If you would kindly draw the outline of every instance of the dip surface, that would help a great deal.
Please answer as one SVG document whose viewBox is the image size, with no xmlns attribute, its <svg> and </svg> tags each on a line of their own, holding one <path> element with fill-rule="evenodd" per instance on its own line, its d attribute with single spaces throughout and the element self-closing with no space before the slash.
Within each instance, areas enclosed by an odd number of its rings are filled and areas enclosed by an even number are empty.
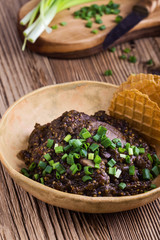
<svg viewBox="0 0 160 240">
<path fill-rule="evenodd" d="M 158 169 L 159 160 L 153 147 L 149 146 L 145 140 L 135 131 L 128 127 L 128 122 L 115 119 L 101 111 L 97 112 L 92 116 L 72 110 L 73 111 L 66 112 L 61 116 L 50 123 L 43 125 L 36 124 L 34 129 L 29 138 L 28 150 L 23 150 L 17 155 L 24 160 L 28 168 L 20 170 L 24 175 L 49 187 L 62 191 L 76 194 L 96 197 L 97 196 L 127 196 L 142 193 L 156 187 L 151 181 L 159 174 Z"/>
</svg>

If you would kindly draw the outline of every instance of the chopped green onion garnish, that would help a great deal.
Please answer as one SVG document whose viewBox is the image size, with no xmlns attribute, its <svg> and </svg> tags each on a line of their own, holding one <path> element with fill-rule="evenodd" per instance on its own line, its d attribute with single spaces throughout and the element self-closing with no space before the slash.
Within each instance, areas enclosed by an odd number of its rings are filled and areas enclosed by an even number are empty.
<svg viewBox="0 0 160 240">
<path fill-rule="evenodd" d="M 29 170 L 32 171 L 35 169 L 36 165 L 36 163 L 34 162 L 32 162 L 29 167 Z"/>
<path fill-rule="evenodd" d="M 45 172 L 50 174 L 52 171 L 53 169 L 54 168 L 48 165 L 45 169 Z"/>
<path fill-rule="evenodd" d="M 61 22 L 60 25 L 62 26 L 66 26 L 68 24 L 65 22 Z"/>
<path fill-rule="evenodd" d="M 113 141 L 109 147 L 113 149 L 116 149 L 116 144 L 114 144 Z"/>
<path fill-rule="evenodd" d="M 64 147 L 64 152 L 67 152 L 71 147 L 72 146 L 68 145 Z"/>
<path fill-rule="evenodd" d="M 134 147 L 133 151 L 135 156 L 138 156 L 139 154 L 139 148 L 135 147 Z"/>
<path fill-rule="evenodd" d="M 94 153 L 88 153 L 88 159 L 90 160 L 94 160 Z"/>
<path fill-rule="evenodd" d="M 128 148 L 128 153 L 129 155 L 133 155 L 133 148 Z"/>
<path fill-rule="evenodd" d="M 101 163 L 101 157 L 98 155 L 96 155 L 94 159 L 94 163 L 97 164 Z"/>
<path fill-rule="evenodd" d="M 78 171 L 81 171 L 82 169 L 82 165 L 78 163 L 77 164 Z"/>
<path fill-rule="evenodd" d="M 93 21 L 88 21 L 85 26 L 88 28 L 91 28 L 93 23 L 91 22 Z"/>
<path fill-rule="evenodd" d="M 98 131 L 97 129 L 97 134 L 101 136 L 102 137 L 104 135 L 106 135 L 107 129 L 103 126 L 99 126 Z"/>
<path fill-rule="evenodd" d="M 98 34 L 98 30 L 96 29 L 95 29 L 91 31 L 91 33 L 96 34 Z"/>
<path fill-rule="evenodd" d="M 116 163 L 116 162 L 113 158 L 107 163 L 109 167 L 113 167 Z"/>
<path fill-rule="evenodd" d="M 145 149 L 143 148 L 139 148 L 139 152 L 140 154 L 144 154 L 145 153 Z"/>
<path fill-rule="evenodd" d="M 69 142 L 69 141 L 72 137 L 69 133 L 64 139 L 65 142 Z"/>
<path fill-rule="evenodd" d="M 48 153 L 44 155 L 44 158 L 48 161 L 50 161 L 52 159 L 49 153 Z"/>
<path fill-rule="evenodd" d="M 154 163 L 159 165 L 160 163 L 158 156 L 155 154 L 153 156 Z"/>
<path fill-rule="evenodd" d="M 109 49 L 110 52 L 115 52 L 116 50 L 116 48 L 114 47 L 110 48 Z"/>
<path fill-rule="evenodd" d="M 159 171 L 157 166 L 154 166 L 151 171 L 152 171 L 152 173 L 156 176 L 160 175 L 159 174 Z"/>
<path fill-rule="evenodd" d="M 125 148 L 119 147 L 118 149 L 119 153 L 123 153 L 127 150 Z"/>
<path fill-rule="evenodd" d="M 123 182 L 122 181 L 119 185 L 119 188 L 123 190 L 124 189 L 126 188 L 126 184 Z"/>
<path fill-rule="evenodd" d="M 126 151 L 127 149 L 127 152 L 130 147 L 130 143 L 126 143 L 125 145 Z"/>
<path fill-rule="evenodd" d="M 130 163 L 130 156 L 128 154 L 125 159 L 126 159 L 126 163 Z"/>
<path fill-rule="evenodd" d="M 151 186 L 149 186 L 153 189 L 155 189 L 157 186 L 155 184 L 151 184 Z"/>
<path fill-rule="evenodd" d="M 100 164 L 95 164 L 95 166 L 94 167 L 98 169 L 100 168 Z"/>
<path fill-rule="evenodd" d="M 58 171 L 56 171 L 56 178 L 59 179 L 60 179 L 61 176 L 60 175 Z"/>
<path fill-rule="evenodd" d="M 137 60 L 135 56 L 130 56 L 128 60 L 128 61 L 132 63 L 136 63 Z"/>
<path fill-rule="evenodd" d="M 79 159 L 80 158 L 80 154 L 74 153 L 73 154 L 74 158 Z"/>
<path fill-rule="evenodd" d="M 126 159 L 126 156 L 128 155 L 124 154 L 120 154 L 120 157 Z"/>
<path fill-rule="evenodd" d="M 57 154 L 62 153 L 63 153 L 63 146 L 57 146 L 59 147 L 55 147 L 55 153 L 59 153 Z"/>
<path fill-rule="evenodd" d="M 56 169 L 57 167 L 60 163 L 61 162 L 57 162 L 52 165 L 53 169 Z"/>
<path fill-rule="evenodd" d="M 58 29 L 58 25 L 54 25 L 50 27 L 55 30 L 56 29 Z"/>
<path fill-rule="evenodd" d="M 68 154 L 66 152 L 62 157 L 61 159 L 64 160 L 67 158 Z"/>
<path fill-rule="evenodd" d="M 118 169 L 117 170 L 115 176 L 117 178 L 119 178 L 122 172 L 122 170 Z"/>
<path fill-rule="evenodd" d="M 49 165 L 53 167 L 54 161 L 55 160 L 50 160 L 49 163 Z"/>
<path fill-rule="evenodd" d="M 21 172 L 22 174 L 27 177 L 31 177 L 30 176 L 27 169 L 23 168 L 22 167 Z"/>
<path fill-rule="evenodd" d="M 39 167 L 42 169 L 45 169 L 47 165 L 47 163 L 42 161 L 39 161 L 38 166 Z"/>
<path fill-rule="evenodd" d="M 78 139 L 74 139 L 73 143 L 72 141 L 72 145 L 74 148 L 78 148 L 82 146 L 82 142 Z M 70 139 L 70 141 L 71 141 L 71 140 Z"/>
<path fill-rule="evenodd" d="M 111 141 L 116 144 L 119 142 L 121 142 L 121 139 L 117 138 L 115 138 Z"/>
<path fill-rule="evenodd" d="M 89 176 L 83 176 L 82 179 L 83 182 L 85 182 L 93 179 Z"/>
<path fill-rule="evenodd" d="M 116 144 L 117 148 L 122 147 L 122 143 L 121 142 L 117 142 Z"/>
<path fill-rule="evenodd" d="M 105 76 L 112 76 L 112 70 L 106 70 L 104 73 Z"/>
<path fill-rule="evenodd" d="M 54 148 L 54 150 L 57 146 L 58 148 L 58 143 L 55 143 Z"/>
<path fill-rule="evenodd" d="M 120 23 L 122 21 L 123 17 L 119 15 L 117 17 L 116 15 L 115 21 L 116 23 Z"/>
<path fill-rule="evenodd" d="M 88 175 L 93 174 L 93 168 L 90 166 L 85 166 L 84 169 L 85 174 Z"/>
<path fill-rule="evenodd" d="M 101 136 L 97 134 L 93 136 L 94 141 L 98 142 L 100 140 Z"/>
<path fill-rule="evenodd" d="M 108 138 L 107 137 L 101 141 L 101 143 L 105 148 L 109 147 L 112 143 L 112 141 Z"/>
<path fill-rule="evenodd" d="M 99 148 L 99 145 L 95 143 L 94 143 L 89 147 L 93 153 L 95 151 Z"/>
<path fill-rule="evenodd" d="M 109 167 L 109 174 L 111 175 L 115 175 L 116 173 L 116 167 L 111 168 L 113 167 Z"/>
<path fill-rule="evenodd" d="M 72 165 L 74 164 L 74 158 L 73 154 L 69 154 L 67 157 L 67 164 Z"/>
<path fill-rule="evenodd" d="M 48 139 L 47 143 L 47 147 L 50 148 L 53 146 L 54 140 L 52 139 Z"/>
<path fill-rule="evenodd" d="M 39 174 L 34 174 L 34 179 L 37 180 L 38 180 L 39 176 Z"/>
<path fill-rule="evenodd" d="M 81 156 L 86 158 L 87 156 L 87 151 L 84 149 L 82 149 L 81 148 L 80 153 Z"/>
<path fill-rule="evenodd" d="M 74 164 L 70 167 L 70 171 L 71 169 L 73 176 L 78 170 L 77 166 L 78 165 Z"/>
<path fill-rule="evenodd" d="M 153 161 L 152 157 L 150 153 L 148 153 L 147 156 L 151 163 L 153 163 Z"/>
<path fill-rule="evenodd" d="M 129 166 L 129 175 L 134 175 L 135 173 L 135 166 L 133 165 L 131 166 Z"/>
<path fill-rule="evenodd" d="M 99 28 L 99 30 L 103 31 L 104 29 L 105 31 L 106 27 L 105 25 L 101 25 Z"/>
<path fill-rule="evenodd" d="M 127 48 L 126 48 L 122 51 L 125 53 L 130 53 L 131 49 Z"/>
<path fill-rule="evenodd" d="M 44 184 L 44 180 L 42 176 L 40 179 L 41 184 Z"/>
<path fill-rule="evenodd" d="M 150 180 L 150 170 L 145 168 L 145 169 L 142 170 L 143 175 L 143 179 L 148 180 Z"/>
<path fill-rule="evenodd" d="M 45 177 L 46 175 L 46 173 L 45 168 L 42 173 L 42 176 Z"/>
<path fill-rule="evenodd" d="M 83 128 L 79 134 L 80 137 L 86 139 L 90 138 L 91 136 L 91 135 L 87 129 L 85 128 Z"/>
</svg>

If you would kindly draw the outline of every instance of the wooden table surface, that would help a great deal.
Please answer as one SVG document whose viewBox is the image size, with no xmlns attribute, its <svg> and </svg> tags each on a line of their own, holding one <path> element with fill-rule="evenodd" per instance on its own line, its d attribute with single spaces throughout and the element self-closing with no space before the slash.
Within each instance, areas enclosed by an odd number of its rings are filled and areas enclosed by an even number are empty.
<svg viewBox="0 0 160 240">
<path fill-rule="evenodd" d="M 40 56 L 29 51 L 21 52 L 21 46 L 22 44 L 19 38 L 16 25 L 18 9 L 27 0 L 0 0 L 0 118 L 10 105 L 25 94 L 43 86 L 54 84 L 80 80 L 90 80 L 106 82 L 118 84 L 126 80 L 129 74 L 134 73 L 139 73 L 156 72 L 160 74 L 159 64 L 160 60 L 160 38 L 157 37 L 138 40 L 117 46 L 115 54 L 107 51 L 88 58 L 72 60 L 58 60 Z M 89 239 L 106 240 L 111 239 L 115 240 L 125 239 L 142 240 L 160 240 L 160 201 L 159 199 L 141 208 L 126 212 L 110 214 L 85 214 L 66 210 L 51 206 L 40 201 L 30 195 L 14 183 L 2 165 L 0 163 L 0 239 L 7 240 L 17 239 L 46 240 L 51 239 L 68 240 Z M 132 48 L 132 54 L 136 56 L 137 60 L 136 64 L 129 63 L 118 58 L 122 54 L 122 50 L 127 47 Z M 106 78 L 103 74 L 106 69 L 112 69 L 114 75 Z M 147 67 L 145 62 L 150 59 L 153 59 L 155 64 L 152 68 Z"/>
</svg>

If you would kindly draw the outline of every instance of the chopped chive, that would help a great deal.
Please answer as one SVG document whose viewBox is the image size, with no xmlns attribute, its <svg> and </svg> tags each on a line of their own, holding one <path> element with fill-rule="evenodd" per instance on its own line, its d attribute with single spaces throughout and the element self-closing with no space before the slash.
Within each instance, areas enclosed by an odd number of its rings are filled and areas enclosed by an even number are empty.
<svg viewBox="0 0 160 240">
<path fill-rule="evenodd" d="M 128 153 L 129 155 L 133 155 L 133 148 L 128 148 Z"/>
<path fill-rule="evenodd" d="M 91 22 L 93 21 L 88 21 L 85 26 L 88 28 L 91 28 L 93 23 Z"/>
<path fill-rule="evenodd" d="M 93 168 L 90 166 L 86 166 L 85 165 L 84 170 L 85 175 L 88 175 L 93 174 Z"/>
<path fill-rule="evenodd" d="M 128 154 L 125 159 L 126 161 L 126 163 L 130 163 L 130 156 Z"/>
<path fill-rule="evenodd" d="M 45 177 L 46 175 L 46 173 L 45 168 L 42 173 L 42 176 Z"/>
<path fill-rule="evenodd" d="M 93 179 L 89 176 L 83 176 L 82 179 L 83 182 L 85 182 Z"/>
<path fill-rule="evenodd" d="M 52 139 L 48 139 L 47 143 L 47 147 L 50 148 L 53 146 L 54 140 Z"/>
<path fill-rule="evenodd" d="M 33 176 L 35 180 L 38 180 L 39 176 L 39 174 L 34 174 Z"/>
<path fill-rule="evenodd" d="M 148 153 L 147 156 L 151 163 L 153 163 L 153 159 L 150 153 Z"/>
<path fill-rule="evenodd" d="M 36 165 L 36 163 L 34 162 L 32 162 L 29 167 L 29 170 L 32 171 L 35 169 Z"/>
<path fill-rule="evenodd" d="M 100 140 L 101 136 L 97 134 L 93 136 L 94 141 L 98 142 Z"/>
<path fill-rule="evenodd" d="M 148 180 L 150 180 L 150 170 L 145 168 L 145 169 L 142 170 L 143 175 L 143 179 Z"/>
<path fill-rule="evenodd" d="M 153 156 L 154 163 L 159 165 L 160 163 L 158 156 L 155 154 Z"/>
<path fill-rule="evenodd" d="M 120 154 L 120 157 L 126 159 L 126 156 L 128 155 L 124 154 Z"/>
<path fill-rule="evenodd" d="M 74 164 L 74 158 L 73 154 L 69 154 L 67 157 L 67 164 L 72 165 Z"/>
<path fill-rule="evenodd" d="M 60 179 L 61 176 L 60 175 L 58 171 L 56 171 L 56 178 L 59 179 Z"/>
<path fill-rule="evenodd" d="M 89 139 L 87 138 L 91 137 L 91 135 L 87 129 L 85 128 L 83 128 L 79 134 L 80 137 L 85 139 Z"/>
<path fill-rule="evenodd" d="M 136 63 L 137 62 L 137 58 L 134 56 L 130 56 L 128 60 L 128 61 L 132 63 Z"/>
<path fill-rule="evenodd" d="M 126 184 L 123 182 L 122 181 L 119 185 L 119 188 L 123 190 L 124 189 L 126 188 Z"/>
<path fill-rule="evenodd" d="M 21 172 L 22 174 L 27 177 L 31 177 L 30 176 L 27 169 L 23 168 L 22 167 Z"/>
<path fill-rule="evenodd" d="M 91 31 L 91 33 L 96 34 L 98 34 L 98 30 L 96 29 L 95 29 Z"/>
<path fill-rule="evenodd" d="M 62 157 L 61 159 L 64 160 L 67 158 L 68 154 L 66 152 Z"/>
<path fill-rule="evenodd" d="M 53 167 L 54 161 L 55 160 L 50 160 L 49 163 L 49 165 Z"/>
<path fill-rule="evenodd" d="M 78 170 L 77 166 L 78 165 L 74 164 L 70 167 L 70 171 L 71 169 L 73 176 Z"/>
<path fill-rule="evenodd" d="M 116 144 L 117 148 L 122 147 L 122 143 L 121 142 L 117 142 Z"/>
<path fill-rule="evenodd" d="M 73 155 L 75 159 L 79 159 L 80 158 L 80 154 L 74 153 L 73 154 Z"/>
<path fill-rule="evenodd" d="M 127 149 L 127 152 L 130 147 L 130 143 L 126 143 L 125 145 L 126 151 Z"/>
<path fill-rule="evenodd" d="M 48 165 L 45 169 L 45 172 L 50 174 L 52 172 L 53 168 L 52 167 Z"/>
<path fill-rule="evenodd" d="M 105 148 L 109 147 L 112 143 L 112 141 L 108 138 L 106 137 L 105 139 L 101 141 L 101 143 Z"/>
<path fill-rule="evenodd" d="M 107 130 L 105 127 L 101 126 L 99 126 L 97 132 L 97 134 L 101 136 L 101 137 L 106 134 Z"/>
<path fill-rule="evenodd" d="M 152 173 L 156 176 L 160 175 L 159 174 L 159 171 L 157 166 L 154 166 L 151 171 L 152 171 Z"/>
<path fill-rule="evenodd" d="M 44 184 L 44 178 L 42 176 L 40 179 L 41 184 Z"/>
<path fill-rule="evenodd" d="M 54 25 L 50 27 L 53 29 L 58 29 L 58 25 Z"/>
<path fill-rule="evenodd" d="M 154 189 L 157 187 L 155 184 L 151 184 L 150 186 L 153 190 Z"/>
<path fill-rule="evenodd" d="M 39 167 L 42 169 L 45 169 L 47 165 L 47 163 L 42 161 L 39 161 L 38 166 Z"/>
<path fill-rule="evenodd" d="M 116 175 L 116 167 L 111 168 L 113 167 L 109 167 L 109 174 L 112 175 Z"/>
<path fill-rule="evenodd" d="M 135 156 L 138 156 L 139 154 L 139 148 L 135 147 L 134 147 L 133 151 Z"/>
<path fill-rule="evenodd" d="M 53 169 L 54 169 L 58 168 L 56 167 L 61 163 L 57 162 L 52 165 Z"/>
<path fill-rule="evenodd" d="M 57 146 L 58 148 L 58 143 L 55 143 L 54 148 L 54 150 Z"/>
<path fill-rule="evenodd" d="M 139 152 L 140 154 L 144 154 L 145 153 L 145 149 L 143 148 L 139 148 Z"/>
<path fill-rule="evenodd" d="M 97 164 L 101 163 L 101 157 L 98 155 L 96 155 L 94 159 L 94 163 Z"/>
<path fill-rule="evenodd" d="M 116 138 L 111 141 L 116 144 L 117 144 L 117 143 L 122 141 L 120 140 L 122 139 Z"/>
<path fill-rule="evenodd" d="M 56 170 L 60 173 L 58 174 L 62 174 L 66 172 L 65 168 L 63 167 L 64 166 L 59 163 L 60 164 L 56 165 L 55 169 L 56 167 Z"/>
<path fill-rule="evenodd" d="M 63 153 L 63 147 L 61 146 L 57 146 L 59 147 L 55 147 L 55 153 L 60 154 L 58 153 Z"/>
<path fill-rule="evenodd" d="M 99 28 L 99 30 L 103 31 L 104 29 L 105 31 L 106 27 L 105 25 L 101 25 Z"/>
<path fill-rule="evenodd" d="M 44 158 L 48 161 L 50 161 L 52 159 L 49 153 L 48 153 L 44 155 Z"/>
<path fill-rule="evenodd" d="M 131 49 L 127 48 L 126 48 L 122 51 L 125 53 L 130 53 L 131 51 Z"/>
<path fill-rule="evenodd" d="M 127 150 L 125 148 L 119 147 L 118 149 L 119 153 L 123 153 Z"/>
<path fill-rule="evenodd" d="M 69 133 L 64 139 L 65 142 L 69 142 L 69 141 L 72 137 Z"/>
<path fill-rule="evenodd" d="M 134 175 L 135 173 L 135 166 L 133 165 L 131 166 L 129 166 L 129 175 Z"/>
<path fill-rule="evenodd" d="M 82 146 L 82 142 L 78 139 L 73 139 L 72 144 L 72 145 L 74 148 L 78 148 Z M 69 143 L 71 141 L 70 139 Z"/>
<path fill-rule="evenodd" d="M 122 170 L 118 169 L 117 170 L 115 176 L 117 178 L 119 178 L 122 172 Z"/>
<path fill-rule="evenodd" d="M 113 149 L 116 149 L 116 144 L 114 144 L 113 141 L 109 147 Z"/>
<path fill-rule="evenodd" d="M 84 149 L 82 149 L 81 148 L 80 153 L 81 156 L 86 158 L 87 156 L 87 151 Z"/>
<path fill-rule="evenodd" d="M 60 25 L 62 26 L 66 26 L 68 24 L 65 22 L 61 22 Z"/>
<path fill-rule="evenodd" d="M 67 152 L 71 147 L 72 146 L 69 145 L 65 146 L 63 150 L 65 151 L 63 152 Z"/>
<path fill-rule="evenodd" d="M 116 162 L 113 158 L 107 163 L 109 167 L 113 167 L 116 163 Z"/>
<path fill-rule="evenodd" d="M 120 59 L 125 60 L 127 58 L 126 55 L 123 55 L 119 56 Z"/>
<path fill-rule="evenodd" d="M 104 73 L 105 76 L 112 76 L 112 70 L 106 70 Z"/>
<path fill-rule="evenodd" d="M 79 163 L 76 164 L 79 172 L 80 171 L 82 170 L 82 165 Z"/>
<path fill-rule="evenodd" d="M 110 52 L 115 52 L 116 50 L 116 48 L 114 47 L 110 48 L 109 49 Z"/>
<path fill-rule="evenodd" d="M 94 167 L 98 169 L 100 168 L 100 164 L 95 164 Z"/>
<path fill-rule="evenodd" d="M 95 143 L 94 143 L 89 147 L 93 153 L 95 151 L 99 148 L 99 145 Z"/>
<path fill-rule="evenodd" d="M 90 160 L 94 160 L 94 153 L 88 153 L 88 159 Z"/>
<path fill-rule="evenodd" d="M 145 63 L 148 65 L 153 65 L 153 63 L 154 63 L 152 59 L 149 60 Z"/>
<path fill-rule="evenodd" d="M 120 23 L 122 21 L 123 17 L 119 15 L 117 17 L 116 15 L 115 21 L 116 23 Z"/>
</svg>

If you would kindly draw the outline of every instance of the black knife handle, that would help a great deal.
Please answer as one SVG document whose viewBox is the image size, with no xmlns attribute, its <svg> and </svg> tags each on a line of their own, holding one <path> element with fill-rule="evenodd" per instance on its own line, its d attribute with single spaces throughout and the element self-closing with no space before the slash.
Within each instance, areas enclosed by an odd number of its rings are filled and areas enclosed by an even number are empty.
<svg viewBox="0 0 160 240">
<path fill-rule="evenodd" d="M 146 18 L 150 13 L 154 12 L 155 9 L 160 6 L 160 0 L 141 0 L 133 7 L 133 11 L 134 11 L 145 16 Z"/>
</svg>

